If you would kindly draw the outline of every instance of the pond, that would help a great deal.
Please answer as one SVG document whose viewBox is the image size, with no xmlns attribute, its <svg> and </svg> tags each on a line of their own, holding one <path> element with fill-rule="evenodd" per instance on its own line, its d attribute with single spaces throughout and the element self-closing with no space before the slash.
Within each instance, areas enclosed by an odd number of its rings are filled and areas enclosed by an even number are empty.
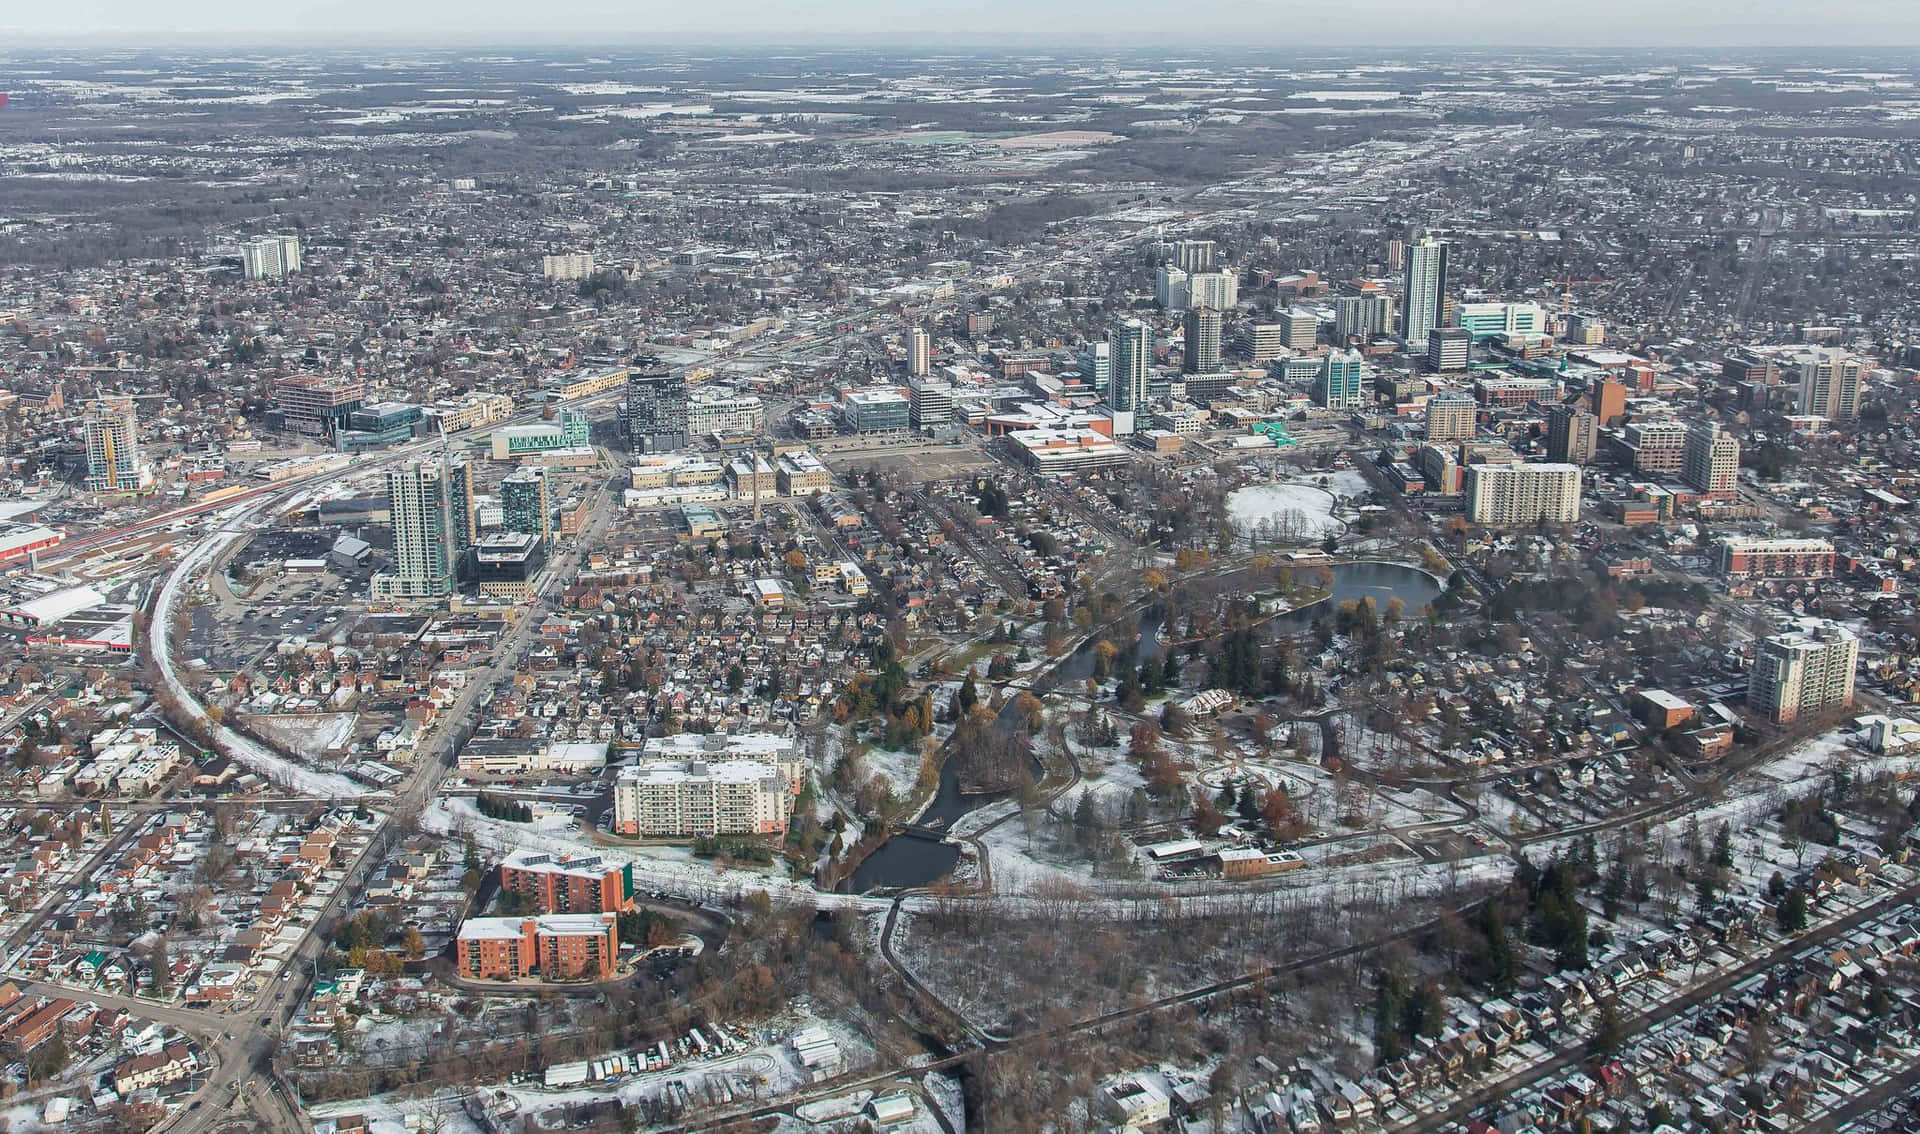
<svg viewBox="0 0 1920 1134">
<path fill-rule="evenodd" d="M 858 894 L 877 889 L 913 888 L 929 885 L 953 871 L 961 851 L 935 834 L 907 830 L 894 836 L 866 856 L 842 888 Z M 1382 561 L 1333 565 L 1334 582 L 1329 600 L 1333 604 L 1370 598 L 1382 607 L 1397 597 L 1410 617 L 1442 593 L 1442 581 L 1417 568 Z M 1000 797 L 996 794 L 969 794 L 961 792 L 953 761 L 944 762 L 938 792 L 919 823 L 942 833 L 966 814 Z M 1166 609 L 1158 603 L 1141 608 L 1136 624 L 1138 646 L 1114 663 L 1134 665 L 1161 652 L 1157 640 Z M 1033 684 L 1044 691 L 1066 682 L 1084 681 L 1094 671 L 1093 641 L 1087 642 Z M 1305 628 L 1327 608 L 1324 602 L 1278 617 L 1273 625 Z"/>
</svg>

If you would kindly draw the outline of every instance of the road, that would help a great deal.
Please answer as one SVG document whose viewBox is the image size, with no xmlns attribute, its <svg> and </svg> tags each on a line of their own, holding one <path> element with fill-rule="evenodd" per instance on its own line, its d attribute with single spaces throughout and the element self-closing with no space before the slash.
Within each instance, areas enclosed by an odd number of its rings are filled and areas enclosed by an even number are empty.
<svg viewBox="0 0 1920 1134">
<path fill-rule="evenodd" d="M 1785 939 L 1778 946 L 1679 996 L 1663 1002 L 1654 1010 L 1623 1018 L 1623 1033 L 1631 1037 L 1713 1000 L 1740 982 L 1801 955 L 1817 944 L 1840 937 L 1887 911 L 1920 898 L 1920 883 L 1886 895 L 1856 911 L 1803 934 Z M 1554 1057 L 1478 1087 L 1453 1105 L 1399 1129 L 1407 1134 L 1420 1134 L 1451 1129 L 1478 1109 L 1507 1098 L 1515 1092 L 1581 1065 L 1589 1058 L 1584 1044 L 1571 1044 L 1554 1049 Z"/>
<path fill-rule="evenodd" d="M 303 998 L 338 916 L 355 901 L 369 874 L 383 858 L 395 833 L 407 828 L 433 798 L 452 765 L 462 739 L 459 726 L 476 718 L 479 699 L 509 676 L 530 647 L 532 637 L 552 607 L 554 596 L 576 575 L 589 549 L 598 545 L 611 521 L 612 479 L 602 483 L 590 501 L 590 524 L 542 577 L 542 592 L 519 612 L 485 667 L 474 672 L 442 717 L 442 724 L 421 747 L 415 770 L 384 805 L 384 814 L 295 949 L 259 996 L 242 1002 L 233 1015 L 129 1001 L 130 1010 L 205 1037 L 217 1066 L 206 1082 L 163 1128 L 188 1134 L 214 1130 L 237 1118 L 230 1105 L 273 1131 L 305 1131 L 305 1123 L 277 1079 L 259 1076 L 255 1070 L 268 1065 L 280 1039 L 280 1031 Z M 166 595 L 176 594 L 198 564 L 217 561 L 218 555 L 205 553 L 185 556 L 156 592 L 155 610 L 164 613 Z M 154 649 L 152 639 L 168 632 L 164 618 L 158 615 L 159 635 L 148 634 L 149 657 L 163 676 L 192 692 L 172 669 L 172 651 L 164 644 Z M 308 488 L 308 480 L 275 486 L 280 491 L 253 504 L 247 512 L 263 510 Z M 419 443 L 376 460 L 379 468 L 417 457 L 432 443 Z"/>
</svg>

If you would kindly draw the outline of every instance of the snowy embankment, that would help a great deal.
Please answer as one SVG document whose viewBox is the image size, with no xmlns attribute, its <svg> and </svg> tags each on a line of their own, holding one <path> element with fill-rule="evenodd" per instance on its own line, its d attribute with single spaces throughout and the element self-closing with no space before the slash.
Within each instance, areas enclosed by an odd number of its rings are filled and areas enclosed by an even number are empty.
<svg viewBox="0 0 1920 1134">
<path fill-rule="evenodd" d="M 183 585 L 236 541 L 244 537 L 242 532 L 224 531 L 195 545 L 162 584 L 156 601 L 150 631 L 151 648 L 163 689 L 173 698 L 181 714 L 207 729 L 214 749 L 279 786 L 299 794 L 333 798 L 369 795 L 370 789 L 346 777 L 309 768 L 283 757 L 264 745 L 212 719 L 204 705 L 176 672 L 171 627 Z"/>
<path fill-rule="evenodd" d="M 889 903 L 885 899 L 822 892 L 808 884 L 748 870 L 733 869 L 698 861 L 674 862 L 637 854 L 622 854 L 577 832 L 537 831 L 524 824 L 490 818 L 479 813 L 472 800 L 464 797 L 441 797 L 421 814 L 422 829 L 447 837 L 471 839 L 477 847 L 499 858 L 523 849 L 571 855 L 597 855 L 604 859 L 633 863 L 636 884 L 647 889 L 656 889 L 678 896 L 713 902 L 736 901 L 757 890 L 772 897 L 827 908 L 856 909 L 884 909 Z"/>
</svg>

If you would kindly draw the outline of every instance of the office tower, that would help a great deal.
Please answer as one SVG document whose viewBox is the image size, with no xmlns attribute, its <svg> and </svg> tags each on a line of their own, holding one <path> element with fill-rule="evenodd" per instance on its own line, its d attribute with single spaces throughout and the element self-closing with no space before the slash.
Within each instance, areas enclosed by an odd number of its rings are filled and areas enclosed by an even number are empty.
<svg viewBox="0 0 1920 1134">
<path fill-rule="evenodd" d="M 1389 241 L 1387 248 L 1387 264 L 1389 272 L 1398 272 L 1402 269 L 1405 259 L 1406 244 L 1402 239 L 1394 238 Z"/>
<path fill-rule="evenodd" d="M 1410 346 L 1423 341 L 1431 330 L 1443 324 L 1443 304 L 1447 283 L 1448 245 L 1429 236 L 1406 248 L 1402 306 L 1401 338 Z"/>
<path fill-rule="evenodd" d="M 1157 305 L 1164 310 L 1183 310 L 1190 306 L 1191 292 L 1188 273 L 1170 264 L 1163 264 L 1157 269 L 1155 291 Z"/>
<path fill-rule="evenodd" d="M 1214 269 L 1216 249 L 1213 240 L 1188 239 L 1175 242 L 1172 247 L 1171 263 L 1182 271 L 1189 273 L 1209 272 Z"/>
<path fill-rule="evenodd" d="M 907 345 L 909 375 L 914 377 L 925 376 L 930 370 L 931 341 L 929 333 L 923 328 L 916 326 L 909 331 Z"/>
<path fill-rule="evenodd" d="M 1474 523 L 1501 526 L 1527 525 L 1543 520 L 1554 523 L 1573 523 L 1578 519 L 1581 478 L 1580 467 L 1567 463 L 1516 464 L 1472 464 L 1466 469 L 1469 519 Z"/>
<path fill-rule="evenodd" d="M 910 388 L 910 423 L 918 429 L 949 424 L 953 420 L 954 412 L 953 387 L 949 383 L 923 379 L 914 382 Z"/>
<path fill-rule="evenodd" d="M 1591 408 L 1600 425 L 1611 427 L 1619 423 L 1625 412 L 1626 388 L 1623 383 L 1611 378 L 1602 378 L 1593 383 L 1590 392 Z"/>
<path fill-rule="evenodd" d="M 685 377 L 654 361 L 636 362 L 626 379 L 625 416 L 633 450 L 639 453 L 660 453 L 684 448 L 688 442 L 689 396 Z"/>
<path fill-rule="evenodd" d="M 280 378 L 273 386 L 274 407 L 283 429 L 290 433 L 311 437 L 331 437 L 346 428 L 352 413 L 363 405 L 365 390 L 364 383 L 358 378 L 303 374 Z"/>
<path fill-rule="evenodd" d="M 1243 323 L 1240 334 L 1249 359 L 1255 363 L 1264 363 L 1279 356 L 1285 347 L 1285 329 L 1280 323 Z"/>
<path fill-rule="evenodd" d="M 1312 312 L 1296 308 L 1281 313 L 1278 317 L 1285 347 L 1295 350 L 1311 350 L 1317 345 L 1319 320 Z"/>
<path fill-rule="evenodd" d="M 1452 321 L 1454 325 L 1466 329 L 1477 339 L 1498 335 L 1511 336 L 1544 335 L 1548 329 L 1548 314 L 1538 303 L 1474 302 L 1458 304 L 1454 311 Z"/>
<path fill-rule="evenodd" d="M 1471 332 L 1464 328 L 1452 327 L 1434 327 L 1427 331 L 1427 359 L 1429 367 L 1436 371 L 1455 371 L 1468 369 L 1471 358 Z"/>
<path fill-rule="evenodd" d="M 1090 343 L 1088 350 L 1081 356 L 1080 369 L 1083 378 L 1094 391 L 1104 394 L 1110 386 L 1112 373 L 1111 351 L 1109 342 Z"/>
<path fill-rule="evenodd" d="M 1819 416 L 1833 422 L 1848 422 L 1857 417 L 1863 376 L 1862 360 L 1845 350 L 1815 350 L 1796 356 L 1795 363 L 1799 378 L 1799 394 L 1798 409 L 1801 414 Z"/>
<path fill-rule="evenodd" d="M 1852 706 L 1859 645 L 1857 635 L 1838 623 L 1816 619 L 1804 622 L 1799 630 L 1766 638 L 1758 644 L 1749 677 L 1748 704 L 1777 724 L 1789 723 L 1804 713 Z"/>
<path fill-rule="evenodd" d="M 542 551 L 549 546 L 551 538 L 551 504 L 545 468 L 528 467 L 517 470 L 503 479 L 500 488 L 503 530 L 538 537 Z"/>
<path fill-rule="evenodd" d="M 83 416 L 87 465 L 86 490 L 95 493 L 117 493 L 142 491 L 152 484 L 154 477 L 142 458 L 138 439 L 136 406 L 131 398 L 118 397 L 103 399 L 89 403 Z"/>
<path fill-rule="evenodd" d="M 1146 325 L 1138 319 L 1128 318 L 1115 323 L 1110 330 L 1108 341 L 1111 371 L 1106 401 L 1112 412 L 1113 430 L 1116 437 L 1130 435 L 1135 431 L 1135 415 L 1144 407 L 1152 353 L 1151 334 Z"/>
<path fill-rule="evenodd" d="M 542 258 L 542 273 L 547 279 L 555 281 L 576 281 L 591 277 L 596 271 L 595 256 L 591 253 L 546 254 Z"/>
<path fill-rule="evenodd" d="M 1316 379 L 1313 394 L 1315 404 L 1326 408 L 1337 409 L 1355 408 L 1367 404 L 1363 358 L 1358 351 L 1335 351 L 1329 352 L 1322 362 L 1319 375 Z"/>
<path fill-rule="evenodd" d="M 1592 462 L 1597 449 L 1598 419 L 1594 414 L 1574 405 L 1559 405 L 1550 410 L 1548 420 L 1547 450 L 1550 460 L 1563 464 L 1584 465 Z"/>
<path fill-rule="evenodd" d="M 1336 344 L 1345 345 L 1355 339 L 1365 342 L 1390 331 L 1393 319 L 1393 306 L 1391 298 L 1383 295 L 1340 296 L 1334 300 L 1335 319 L 1334 330 Z"/>
<path fill-rule="evenodd" d="M 1736 498 L 1740 450 L 1739 440 L 1716 423 L 1700 422 L 1689 428 L 1684 445 L 1682 469 L 1682 478 L 1689 485 L 1715 500 L 1730 500 Z"/>
<path fill-rule="evenodd" d="M 1220 370 L 1222 353 L 1222 316 L 1217 310 L 1202 307 L 1189 310 L 1184 318 L 1185 340 L 1182 371 L 1189 374 L 1211 373 Z"/>
<path fill-rule="evenodd" d="M 1458 392 L 1450 392 L 1437 395 L 1428 400 L 1424 437 L 1428 442 L 1445 443 L 1470 440 L 1477 431 L 1478 406 L 1472 396 Z"/>
<path fill-rule="evenodd" d="M 434 598 L 453 593 L 456 553 L 453 544 L 456 528 L 450 478 L 442 463 L 415 461 L 388 471 L 387 484 L 393 544 L 391 570 L 375 576 L 372 582 L 374 598 Z"/>
<path fill-rule="evenodd" d="M 1721 379 L 1729 383 L 1757 383 L 1763 385 L 1777 385 L 1781 380 L 1780 362 L 1774 356 L 1760 353 L 1744 348 L 1734 348 L 1723 357 L 1721 367 Z"/>
<path fill-rule="evenodd" d="M 291 235 L 269 235 L 241 243 L 241 253 L 245 278 L 256 280 L 280 280 L 301 270 L 301 245 L 298 237 Z"/>
<path fill-rule="evenodd" d="M 1238 275 L 1231 271 L 1191 273 L 1186 279 L 1187 306 L 1211 308 L 1220 311 L 1232 310 L 1238 303 Z"/>
<path fill-rule="evenodd" d="M 863 434 L 886 433 L 904 434 L 911 426 L 911 398 L 892 387 L 872 387 L 845 391 L 842 396 L 841 415 L 850 429 Z"/>
</svg>

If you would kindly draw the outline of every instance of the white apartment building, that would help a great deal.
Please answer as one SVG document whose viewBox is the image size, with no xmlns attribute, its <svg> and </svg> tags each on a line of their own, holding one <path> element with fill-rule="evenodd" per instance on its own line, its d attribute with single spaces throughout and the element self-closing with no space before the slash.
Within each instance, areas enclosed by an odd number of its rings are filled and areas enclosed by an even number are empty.
<svg viewBox="0 0 1920 1134">
<path fill-rule="evenodd" d="M 705 761 L 647 760 L 621 770 L 614 788 L 614 831 L 622 835 L 673 838 L 725 835 L 782 834 L 786 829 L 792 794 L 776 766 L 754 760 Z"/>
<path fill-rule="evenodd" d="M 1498 526 L 1519 526 L 1545 520 L 1552 523 L 1574 523 L 1578 518 L 1581 487 L 1580 466 L 1556 463 L 1515 464 L 1473 464 L 1466 469 L 1469 519 L 1474 523 Z"/>
<path fill-rule="evenodd" d="M 1859 647 L 1857 635 L 1836 622 L 1815 619 L 1804 622 L 1798 630 L 1764 639 L 1758 645 L 1749 677 L 1748 704 L 1777 724 L 1789 723 L 1803 713 L 1852 706 Z"/>
</svg>

